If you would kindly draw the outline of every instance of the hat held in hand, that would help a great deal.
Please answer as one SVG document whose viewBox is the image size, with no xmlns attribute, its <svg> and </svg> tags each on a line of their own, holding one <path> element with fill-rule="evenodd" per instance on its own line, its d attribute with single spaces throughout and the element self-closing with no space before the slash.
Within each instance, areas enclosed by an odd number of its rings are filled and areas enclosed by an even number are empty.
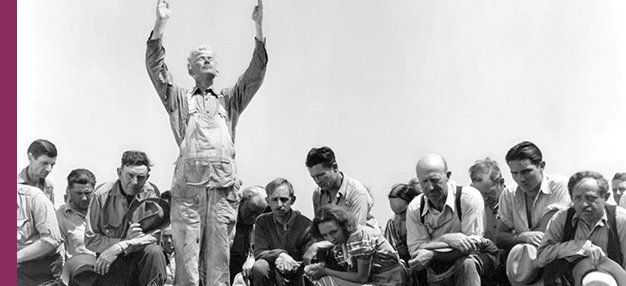
<svg viewBox="0 0 626 286">
<path fill-rule="evenodd" d="M 530 244 L 516 244 L 511 250 L 507 258 L 506 265 L 506 271 L 508 279 L 513 286 L 524 285 L 543 285 L 543 281 L 540 280 L 539 269 L 535 267 L 534 262 L 537 256 L 537 248 Z"/>
<path fill-rule="evenodd" d="M 130 224 L 139 223 L 143 233 L 148 233 L 155 230 L 165 228 L 170 222 L 170 206 L 168 202 L 162 199 L 156 198 L 149 198 L 138 202 L 136 201 L 131 205 L 126 215 L 126 219 Z"/>
<path fill-rule="evenodd" d="M 97 279 L 97 275 L 94 269 L 96 258 L 93 254 L 83 253 L 72 256 L 69 260 L 67 260 L 63 267 L 61 278 L 62 282 L 66 285 L 73 286 L 90 286 L 94 284 Z"/>
<path fill-rule="evenodd" d="M 593 286 L 626 285 L 626 271 L 617 263 L 607 257 L 604 257 L 595 269 L 592 265 L 590 258 L 586 258 L 577 263 L 572 272 L 576 286 Z"/>
</svg>

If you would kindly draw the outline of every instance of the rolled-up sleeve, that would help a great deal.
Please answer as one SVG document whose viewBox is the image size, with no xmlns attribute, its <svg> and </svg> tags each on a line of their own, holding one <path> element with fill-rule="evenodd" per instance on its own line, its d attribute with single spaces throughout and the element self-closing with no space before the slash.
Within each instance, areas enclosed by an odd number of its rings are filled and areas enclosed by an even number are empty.
<svg viewBox="0 0 626 286">
<path fill-rule="evenodd" d="M 544 267 L 549 263 L 556 259 L 564 258 L 576 255 L 581 255 L 585 252 L 581 249 L 587 240 L 574 240 L 562 242 L 564 234 L 563 232 L 566 221 L 567 210 L 562 210 L 553 216 L 549 223 L 543 238 L 538 248 L 537 259 L 537 263 L 539 267 Z"/>
<path fill-rule="evenodd" d="M 51 201 L 42 193 L 33 196 L 32 207 L 33 215 L 33 219 L 35 223 L 35 227 L 40 237 L 39 239 L 48 243 L 57 248 L 64 242 L 60 232 L 54 208 Z"/>
<path fill-rule="evenodd" d="M 461 231 L 466 235 L 476 235 L 483 236 L 485 232 L 485 213 L 484 202 L 482 196 L 478 190 L 472 187 L 463 187 L 468 190 L 462 193 L 461 201 L 462 205 L 462 218 Z"/>
</svg>

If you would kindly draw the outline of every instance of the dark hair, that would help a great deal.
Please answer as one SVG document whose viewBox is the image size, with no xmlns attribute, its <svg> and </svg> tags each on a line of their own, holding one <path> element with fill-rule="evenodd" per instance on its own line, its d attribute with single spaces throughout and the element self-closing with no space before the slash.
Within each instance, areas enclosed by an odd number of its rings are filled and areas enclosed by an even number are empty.
<svg viewBox="0 0 626 286">
<path fill-rule="evenodd" d="M 389 196 L 390 196 L 395 193 L 397 197 L 398 197 L 408 202 L 410 202 L 417 196 L 421 193 L 412 186 L 407 184 L 399 183 L 401 184 L 396 184 L 392 186 L 390 193 L 389 191 Z"/>
<path fill-rule="evenodd" d="M 612 180 L 626 181 L 626 172 L 616 172 Z"/>
<path fill-rule="evenodd" d="M 491 180 L 495 183 L 500 184 L 504 182 L 500 168 L 497 162 L 488 157 L 484 158 L 486 159 L 478 160 L 469 168 L 469 173 L 470 177 L 475 174 L 481 173 L 483 174 L 487 174 Z"/>
<path fill-rule="evenodd" d="M 507 153 L 505 157 L 506 162 L 517 161 L 528 159 L 532 162 L 531 163 L 537 166 L 543 161 L 542 153 L 538 147 L 534 143 L 527 141 L 523 141 L 512 147 Z"/>
<path fill-rule="evenodd" d="M 88 169 L 84 169 L 80 168 L 82 169 L 75 169 L 70 172 L 67 178 L 67 184 L 68 188 L 72 188 L 75 184 L 88 184 L 92 186 L 93 187 L 95 187 L 96 182 L 96 178 L 94 174 L 90 171 Z"/>
<path fill-rule="evenodd" d="M 139 151 L 130 150 L 124 152 L 121 161 L 121 167 L 128 166 L 139 166 L 143 165 L 147 166 L 149 172 L 152 166 L 150 161 L 145 152 Z"/>
<path fill-rule="evenodd" d="M 609 187 L 608 182 L 600 173 L 593 171 L 581 171 L 583 172 L 578 172 L 571 176 L 568 183 L 568 190 L 571 198 L 574 189 L 581 181 L 587 178 L 593 179 L 597 181 L 598 187 L 598 193 L 602 198 L 608 199 L 609 195 Z"/>
<path fill-rule="evenodd" d="M 47 140 L 43 139 L 37 139 L 30 144 L 26 152 L 31 154 L 35 160 L 39 158 L 38 157 L 42 155 L 46 155 L 51 158 L 54 158 L 58 156 L 57 150 L 54 144 Z"/>
<path fill-rule="evenodd" d="M 309 152 L 306 159 L 305 163 L 306 167 L 311 168 L 316 165 L 321 164 L 326 168 L 330 168 L 337 164 L 336 163 L 335 155 L 331 148 L 324 146 L 319 148 L 312 148 Z"/>
<path fill-rule="evenodd" d="M 290 197 L 294 197 L 295 193 L 294 189 L 291 183 L 287 180 L 283 178 L 277 178 L 266 185 L 265 190 L 266 192 L 268 197 L 279 187 L 284 185 L 288 187 Z"/>
<path fill-rule="evenodd" d="M 160 198 L 167 201 L 168 203 L 172 203 L 171 202 L 172 195 L 170 190 L 168 190 L 161 193 Z"/>
<path fill-rule="evenodd" d="M 319 230 L 319 225 L 322 223 L 333 221 L 342 229 L 347 236 L 348 236 L 352 233 L 357 229 L 357 225 L 355 217 L 344 208 L 342 207 L 331 204 L 328 204 L 323 206 L 318 210 L 311 226 L 311 234 L 314 238 L 319 239 L 324 239 Z"/>
</svg>

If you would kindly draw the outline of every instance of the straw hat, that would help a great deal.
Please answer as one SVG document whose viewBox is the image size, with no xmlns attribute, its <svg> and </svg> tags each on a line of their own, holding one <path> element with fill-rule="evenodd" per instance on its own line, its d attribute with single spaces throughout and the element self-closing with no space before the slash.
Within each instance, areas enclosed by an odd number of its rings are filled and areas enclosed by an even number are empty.
<svg viewBox="0 0 626 286">
<path fill-rule="evenodd" d="M 592 267 L 590 258 L 586 258 L 577 263 L 572 272 L 576 286 L 607 286 L 612 285 L 616 286 L 626 285 L 626 271 L 617 263 L 605 256 L 596 268 Z"/>
<path fill-rule="evenodd" d="M 506 265 L 506 270 L 508 279 L 513 286 L 532 285 L 539 286 L 543 286 L 543 281 L 535 281 L 540 278 L 539 275 L 539 269 L 535 267 L 534 262 L 537 256 L 537 248 L 530 244 L 516 244 L 511 250 L 507 258 Z M 527 284 L 532 283 L 534 284 Z"/>
</svg>

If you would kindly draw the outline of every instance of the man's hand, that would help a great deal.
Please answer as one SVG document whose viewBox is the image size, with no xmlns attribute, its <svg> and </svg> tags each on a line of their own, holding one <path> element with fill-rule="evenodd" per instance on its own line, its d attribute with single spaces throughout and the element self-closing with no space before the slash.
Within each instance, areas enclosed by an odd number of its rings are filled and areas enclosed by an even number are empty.
<svg viewBox="0 0 626 286">
<path fill-rule="evenodd" d="M 255 7 L 252 14 L 252 19 L 256 24 L 257 25 L 262 25 L 263 13 L 263 5 L 262 0 L 258 0 L 258 4 Z"/>
<path fill-rule="evenodd" d="M 434 256 L 434 251 L 425 249 L 418 249 L 416 255 L 410 260 L 409 261 L 409 266 L 412 270 L 419 271 L 423 270 L 427 267 Z"/>
<path fill-rule="evenodd" d="M 465 254 L 478 250 L 477 241 L 471 237 L 466 235 L 462 233 L 450 233 L 446 235 L 445 242 L 451 247 L 460 251 Z"/>
<path fill-rule="evenodd" d="M 325 264 L 323 263 L 314 263 L 316 264 L 307 265 L 304 270 L 306 275 L 311 279 L 313 280 L 317 280 L 326 275 L 325 268 Z"/>
<path fill-rule="evenodd" d="M 301 262 L 298 262 L 294 260 L 291 256 L 284 252 L 279 255 L 275 262 L 276 267 L 279 271 L 279 272 L 283 274 L 292 272 L 296 270 L 300 266 Z"/>
<path fill-rule="evenodd" d="M 125 239 L 128 240 L 135 238 L 144 236 L 145 234 L 143 233 L 139 223 L 134 223 L 130 225 L 126 235 Z"/>
<path fill-rule="evenodd" d="M 526 243 L 536 246 L 534 247 L 538 247 L 541 242 L 542 238 L 543 240 L 544 233 L 539 231 L 527 231 L 529 232 L 524 232 L 519 234 L 516 239 L 516 242 Z"/>
<path fill-rule="evenodd" d="M 169 19 L 171 10 L 170 9 L 168 0 L 158 0 L 158 2 L 156 10 L 157 22 L 160 21 L 166 21 Z"/>
<path fill-rule="evenodd" d="M 310 264 L 311 262 L 316 256 L 319 249 L 317 243 L 314 243 L 308 248 L 306 252 L 303 256 L 303 260 L 305 264 Z"/>
<path fill-rule="evenodd" d="M 587 256 L 591 259 L 591 263 L 593 268 L 597 268 L 598 265 L 606 255 L 601 248 L 593 244 L 592 244 L 590 240 L 587 240 L 583 246 L 582 249 L 584 252 L 583 251 L 583 255 Z"/>
<path fill-rule="evenodd" d="M 109 269 L 111 265 L 116 259 L 123 251 L 120 245 L 116 243 L 102 253 L 100 255 L 97 259 L 94 269 L 97 274 L 104 275 L 109 272 Z"/>
<path fill-rule="evenodd" d="M 249 280 L 252 276 L 252 269 L 254 265 L 255 261 L 255 257 L 251 256 L 247 258 L 242 267 L 242 272 L 241 272 L 244 279 L 245 280 Z"/>
</svg>

